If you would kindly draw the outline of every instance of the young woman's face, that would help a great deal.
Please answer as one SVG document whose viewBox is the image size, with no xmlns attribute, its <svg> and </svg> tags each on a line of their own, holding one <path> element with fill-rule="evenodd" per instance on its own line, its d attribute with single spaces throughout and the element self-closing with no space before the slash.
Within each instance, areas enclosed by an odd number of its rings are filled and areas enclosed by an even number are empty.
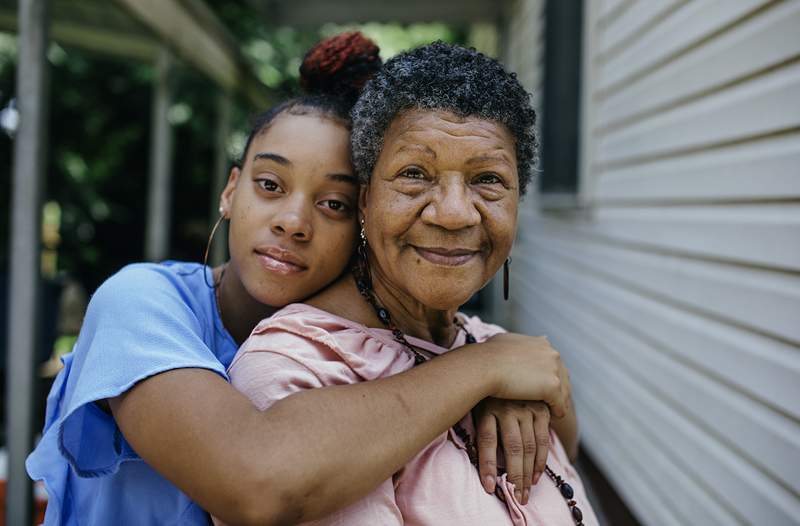
<svg viewBox="0 0 800 526">
<path fill-rule="evenodd" d="M 342 123 L 317 115 L 293 115 L 284 113 L 278 116 L 265 131 L 253 138 L 241 169 L 233 168 L 221 200 L 224 213 L 230 218 L 229 241 L 231 270 L 235 271 L 249 294 L 262 304 L 278 307 L 306 298 L 333 281 L 344 269 L 350 258 L 355 241 L 358 185 L 349 157 L 349 132 Z"/>
</svg>

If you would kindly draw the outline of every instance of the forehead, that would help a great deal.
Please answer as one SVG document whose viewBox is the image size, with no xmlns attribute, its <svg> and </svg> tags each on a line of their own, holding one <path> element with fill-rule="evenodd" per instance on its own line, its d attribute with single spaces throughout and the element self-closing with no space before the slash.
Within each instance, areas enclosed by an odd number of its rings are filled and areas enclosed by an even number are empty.
<svg viewBox="0 0 800 526">
<path fill-rule="evenodd" d="M 505 125 L 494 121 L 473 116 L 463 117 L 447 111 L 439 110 L 411 109 L 399 114 L 390 124 L 384 136 L 384 148 L 394 147 L 399 148 L 409 144 L 437 145 L 441 147 L 453 146 L 462 147 L 470 145 L 494 149 L 504 149 L 513 155 L 515 148 L 515 140 Z"/>
<path fill-rule="evenodd" d="M 278 150 L 292 152 L 301 157 L 319 157 L 323 152 L 349 155 L 349 130 L 339 121 L 315 114 L 295 115 L 288 113 L 284 113 L 279 115 L 263 130 L 253 139 L 249 156 L 253 157 L 262 148 L 266 147 L 270 150 Z"/>
</svg>

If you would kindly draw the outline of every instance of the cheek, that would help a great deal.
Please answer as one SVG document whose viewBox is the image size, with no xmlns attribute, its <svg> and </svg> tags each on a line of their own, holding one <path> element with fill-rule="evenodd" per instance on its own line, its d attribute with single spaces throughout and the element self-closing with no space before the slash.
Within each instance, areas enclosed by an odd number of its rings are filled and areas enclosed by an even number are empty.
<svg viewBox="0 0 800 526">
<path fill-rule="evenodd" d="M 488 216 L 486 220 L 488 233 L 493 245 L 493 258 L 504 260 L 509 254 L 515 239 L 517 219 L 516 214 L 516 206 L 512 207 L 504 207 L 493 210 Z"/>
<path fill-rule="evenodd" d="M 336 228 L 332 230 L 328 230 L 316 237 L 319 242 L 316 246 L 315 251 L 321 266 L 322 273 L 337 275 L 343 271 L 350 259 L 356 242 L 356 235 L 354 225 L 349 225 L 345 228 Z"/>
<path fill-rule="evenodd" d="M 380 242 L 389 241 L 389 238 L 395 238 L 402 235 L 411 228 L 418 217 L 423 206 L 421 202 L 425 199 L 419 196 L 413 197 L 392 190 L 385 186 L 380 190 L 372 193 L 371 198 L 367 205 L 366 216 L 368 236 L 373 235 L 369 238 Z"/>
</svg>

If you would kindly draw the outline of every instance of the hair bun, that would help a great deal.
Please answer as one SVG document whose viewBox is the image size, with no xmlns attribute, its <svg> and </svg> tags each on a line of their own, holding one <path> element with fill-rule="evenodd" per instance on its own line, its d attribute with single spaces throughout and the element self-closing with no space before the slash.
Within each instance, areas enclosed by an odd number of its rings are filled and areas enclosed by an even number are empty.
<svg viewBox="0 0 800 526">
<path fill-rule="evenodd" d="M 354 103 L 364 85 L 380 68 L 382 64 L 379 54 L 379 48 L 375 43 L 358 32 L 349 32 L 330 37 L 319 42 L 307 52 L 300 67 L 300 82 L 303 89 L 310 95 L 329 95 L 343 98 Z"/>
</svg>

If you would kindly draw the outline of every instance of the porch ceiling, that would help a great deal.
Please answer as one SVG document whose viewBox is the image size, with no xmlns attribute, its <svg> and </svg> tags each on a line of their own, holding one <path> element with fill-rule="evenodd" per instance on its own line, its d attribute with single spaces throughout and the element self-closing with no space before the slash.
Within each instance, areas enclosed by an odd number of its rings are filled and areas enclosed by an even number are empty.
<svg viewBox="0 0 800 526">
<path fill-rule="evenodd" d="M 166 47 L 192 67 L 203 73 L 224 90 L 243 94 L 249 102 L 260 108 L 268 106 L 274 94 L 257 79 L 250 65 L 240 52 L 237 43 L 224 26 L 201 0 L 53 0 L 51 12 L 51 38 L 62 45 L 76 47 L 99 53 L 138 60 L 154 61 L 161 46 Z M 0 31 L 17 32 L 17 0 L 0 0 Z"/>
<path fill-rule="evenodd" d="M 501 0 L 413 0 L 391 1 L 361 0 L 247 0 L 250 4 L 259 10 L 270 25 L 289 25 L 302 27 L 317 26 L 327 23 L 392 22 L 410 23 L 417 22 L 442 22 L 454 24 L 465 24 L 482 22 L 493 23 L 497 22 L 505 1 Z"/>
</svg>

